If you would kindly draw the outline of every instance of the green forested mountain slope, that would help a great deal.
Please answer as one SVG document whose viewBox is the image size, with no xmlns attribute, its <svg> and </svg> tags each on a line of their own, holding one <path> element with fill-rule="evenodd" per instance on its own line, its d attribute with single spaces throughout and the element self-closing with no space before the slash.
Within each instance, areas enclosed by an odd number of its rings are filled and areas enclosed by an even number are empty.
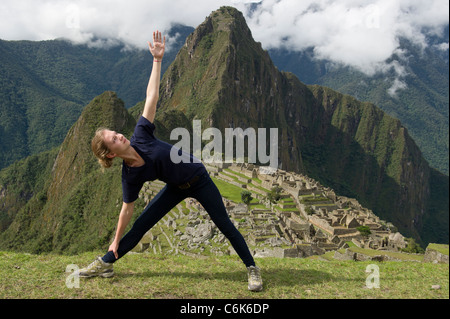
<svg viewBox="0 0 450 319">
<path fill-rule="evenodd" d="M 68 130 L 80 115 L 83 108 L 92 99 L 107 90 L 115 90 L 128 108 L 145 99 L 145 89 L 151 69 L 151 54 L 145 50 L 137 50 L 127 49 L 123 44 L 108 48 L 90 48 L 85 45 L 74 45 L 69 42 L 62 40 L 31 42 L 33 41 L 0 41 L 0 169 L 9 165 L 17 160 L 42 151 L 48 150 L 61 144 Z M 185 37 L 192 29 L 176 26 L 170 32 L 182 34 L 179 41 L 170 44 L 172 50 L 167 53 L 163 66 L 164 71 L 175 56 Z"/>
<path fill-rule="evenodd" d="M 142 89 L 136 84 L 144 82 L 149 70 L 143 66 L 149 64 L 147 56 L 142 52 L 121 52 L 119 47 L 108 50 L 96 50 L 81 46 L 74 46 L 68 42 L 56 40 L 39 42 L 21 41 L 0 41 L 0 113 L 0 167 L 4 167 L 25 156 L 47 150 L 60 144 L 71 125 L 75 122 L 84 106 L 93 98 L 105 90 L 113 88 L 121 92 L 123 98 L 133 105 L 143 98 Z M 136 68 L 142 72 L 136 72 Z"/>
<path fill-rule="evenodd" d="M 429 47 L 423 49 L 404 39 L 400 41 L 400 50 L 404 56 L 394 55 L 386 63 L 396 63 L 402 68 L 404 73 L 401 77 L 392 69 L 384 75 L 380 73 L 370 76 L 349 67 L 345 67 L 329 61 L 315 59 L 311 50 L 302 52 L 291 52 L 284 50 L 270 50 L 269 52 L 275 64 L 279 69 L 293 72 L 303 83 L 324 85 L 343 93 L 351 95 L 362 101 L 368 101 L 375 104 L 390 115 L 400 120 L 416 142 L 431 166 L 448 175 L 449 170 L 449 64 L 448 49 L 444 51 L 436 46 L 438 43 L 449 42 L 448 28 L 442 37 L 432 37 L 428 38 Z M 407 86 L 396 91 L 394 95 L 388 93 L 396 78 Z"/>
</svg>

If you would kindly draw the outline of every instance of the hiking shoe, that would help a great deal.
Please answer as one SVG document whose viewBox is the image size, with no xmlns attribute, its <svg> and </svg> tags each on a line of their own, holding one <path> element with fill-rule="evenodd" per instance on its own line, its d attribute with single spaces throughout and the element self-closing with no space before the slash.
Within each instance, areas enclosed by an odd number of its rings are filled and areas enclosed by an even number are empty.
<svg viewBox="0 0 450 319">
<path fill-rule="evenodd" d="M 257 292 L 262 290 L 263 288 L 263 284 L 262 279 L 259 268 L 255 266 L 249 266 L 251 267 L 247 267 L 248 273 L 248 290 Z"/>
<path fill-rule="evenodd" d="M 91 264 L 86 267 L 79 270 L 78 273 L 79 277 L 85 278 L 99 276 L 104 278 L 108 278 L 113 276 L 114 274 L 113 267 L 113 263 L 107 263 L 102 260 L 101 257 L 97 257 Z"/>
</svg>

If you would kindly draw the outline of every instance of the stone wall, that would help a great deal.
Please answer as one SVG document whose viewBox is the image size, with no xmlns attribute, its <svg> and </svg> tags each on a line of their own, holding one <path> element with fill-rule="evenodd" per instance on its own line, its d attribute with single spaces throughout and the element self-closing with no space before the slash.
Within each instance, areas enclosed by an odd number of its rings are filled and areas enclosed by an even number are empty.
<svg viewBox="0 0 450 319">
<path fill-rule="evenodd" d="M 424 258 L 424 262 L 441 263 L 449 264 L 449 256 L 435 248 L 433 248 L 433 245 L 437 245 L 438 244 L 429 244 L 426 250 Z M 446 249 L 448 253 L 448 245 L 438 245 L 439 246 L 446 246 Z"/>
</svg>

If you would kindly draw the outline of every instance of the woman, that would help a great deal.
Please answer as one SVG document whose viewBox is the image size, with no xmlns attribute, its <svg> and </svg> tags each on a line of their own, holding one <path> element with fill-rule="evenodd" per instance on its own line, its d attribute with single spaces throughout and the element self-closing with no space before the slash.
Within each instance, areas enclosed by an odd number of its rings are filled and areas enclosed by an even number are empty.
<svg viewBox="0 0 450 319">
<path fill-rule="evenodd" d="M 94 276 L 109 277 L 113 276 L 113 263 L 135 247 L 146 232 L 181 201 L 188 197 L 196 198 L 203 206 L 219 229 L 228 239 L 248 269 L 248 289 L 252 291 L 262 291 L 262 281 L 259 268 L 257 267 L 243 237 L 235 227 L 229 218 L 217 188 L 210 178 L 203 164 L 190 155 L 191 161 L 186 161 L 176 164 L 170 159 L 170 152 L 173 146 L 155 138 L 153 132 L 155 128 L 153 123 L 155 116 L 157 102 L 159 95 L 161 64 L 165 49 L 165 36 L 163 42 L 159 31 L 155 31 L 153 35 L 153 44 L 148 43 L 150 52 L 153 56 L 153 66 L 147 89 L 147 95 L 143 113 L 138 122 L 131 140 L 116 132 L 106 129 L 98 129 L 92 141 L 92 149 L 102 166 L 106 168 L 110 167 L 114 158 L 118 157 L 123 160 L 122 175 L 123 203 L 114 239 L 107 253 L 101 258 L 99 257 L 87 267 L 79 271 L 79 277 L 90 277 Z M 134 203 L 144 183 L 156 179 L 166 182 L 166 186 L 157 194 L 144 210 L 128 233 L 122 237 L 134 211 Z"/>
</svg>

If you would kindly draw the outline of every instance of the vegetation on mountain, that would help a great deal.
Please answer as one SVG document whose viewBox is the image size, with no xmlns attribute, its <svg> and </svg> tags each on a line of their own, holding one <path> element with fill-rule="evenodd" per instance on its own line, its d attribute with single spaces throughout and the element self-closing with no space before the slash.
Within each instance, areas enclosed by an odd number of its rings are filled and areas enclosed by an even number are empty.
<svg viewBox="0 0 450 319">
<path fill-rule="evenodd" d="M 28 156 L 57 147 L 61 144 L 68 130 L 77 120 L 85 106 L 95 97 L 108 90 L 116 91 L 128 108 L 145 99 L 145 88 L 151 69 L 152 62 L 150 54 L 144 50 L 132 49 L 122 44 L 107 48 L 94 48 L 83 45 L 75 45 L 62 39 L 47 41 L 8 41 L 0 40 L 0 169 Z M 170 34 L 174 40 L 164 59 L 162 67 L 164 71 L 173 59 L 191 28 L 174 26 Z M 179 38 L 174 38 L 175 34 L 179 34 Z"/>
<path fill-rule="evenodd" d="M 273 49 L 268 51 L 278 69 L 291 71 L 304 83 L 326 86 L 338 91 L 355 97 L 359 100 L 372 102 L 391 116 L 400 120 L 418 145 L 430 166 L 448 175 L 449 159 L 449 64 L 448 50 L 444 52 L 435 45 L 444 42 L 449 42 L 448 26 L 442 36 L 431 36 L 427 38 L 428 47 L 424 49 L 405 39 L 400 39 L 399 51 L 403 52 L 402 56 L 395 54 L 385 63 L 396 63 L 405 70 L 401 77 L 392 69 L 386 73 L 379 73 L 370 76 L 353 68 L 340 65 L 331 61 L 315 59 L 312 49 L 301 52 L 291 52 L 281 49 Z M 401 81 L 406 86 L 393 92 L 389 91 L 395 80 Z"/>
</svg>

